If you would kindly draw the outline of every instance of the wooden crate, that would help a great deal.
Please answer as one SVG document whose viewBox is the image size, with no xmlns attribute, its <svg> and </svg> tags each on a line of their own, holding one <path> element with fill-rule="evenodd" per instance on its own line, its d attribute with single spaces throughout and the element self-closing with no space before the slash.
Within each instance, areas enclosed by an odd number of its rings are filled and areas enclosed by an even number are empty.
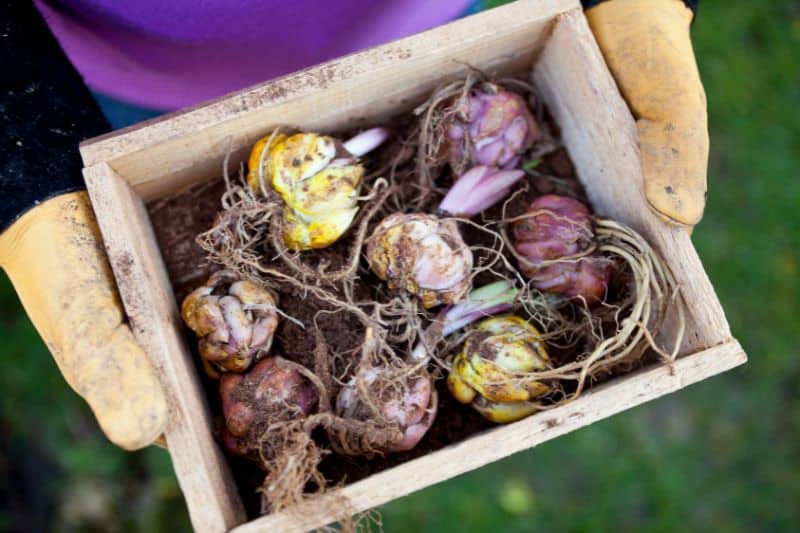
<svg viewBox="0 0 800 533">
<path fill-rule="evenodd" d="M 168 392 L 172 413 L 165 437 L 195 529 L 203 531 L 287 531 L 314 528 L 335 519 L 343 509 L 360 512 L 525 449 L 744 363 L 747 357 L 731 334 L 721 307 L 687 233 L 662 223 L 648 208 L 642 193 L 640 164 L 634 120 L 616 88 L 576 0 L 520 0 L 515 3 L 238 92 L 203 105 L 87 141 L 81 146 L 85 178 L 124 305 L 135 335 L 155 365 Z M 682 288 L 688 307 L 687 334 L 681 356 L 671 371 L 663 366 L 653 366 L 593 388 L 574 402 L 489 431 L 333 491 L 305 505 L 247 522 L 227 465 L 213 437 L 209 414 L 182 330 L 177 306 L 144 204 L 220 175 L 225 153 L 232 149 L 231 165 L 236 169 L 256 140 L 277 126 L 288 125 L 307 130 L 332 132 L 376 124 L 421 102 L 441 82 L 464 75 L 467 64 L 495 73 L 530 72 L 562 132 L 563 140 L 597 213 L 622 221 L 643 233 L 668 262 Z"/>
</svg>

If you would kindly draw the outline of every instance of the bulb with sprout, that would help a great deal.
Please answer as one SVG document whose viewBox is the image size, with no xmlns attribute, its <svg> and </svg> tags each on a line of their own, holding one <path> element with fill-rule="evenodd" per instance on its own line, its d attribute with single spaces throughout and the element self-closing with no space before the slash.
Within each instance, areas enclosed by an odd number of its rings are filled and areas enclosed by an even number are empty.
<svg viewBox="0 0 800 533">
<path fill-rule="evenodd" d="M 384 142 L 389 132 L 381 127 L 366 131 L 343 143 L 334 137 L 312 133 L 299 133 L 289 136 L 279 133 L 262 138 L 253 147 L 249 161 L 248 185 L 255 192 L 265 191 L 268 186 L 279 194 L 284 203 L 283 220 L 284 229 L 283 234 L 285 244 L 292 250 L 305 250 L 323 248 L 332 244 L 344 234 L 353 222 L 358 210 L 357 202 L 365 169 L 358 159 Z"/>
<path fill-rule="evenodd" d="M 538 410 L 536 403 L 532 401 L 550 392 L 551 386 L 543 382 L 518 377 L 520 374 L 551 369 L 551 363 L 541 334 L 535 327 L 519 316 L 509 315 L 482 320 L 467 339 L 461 352 L 454 358 L 447 382 L 448 387 L 454 397 L 461 403 L 469 404 L 486 418 L 495 423 L 504 423 L 518 420 Z"/>
</svg>

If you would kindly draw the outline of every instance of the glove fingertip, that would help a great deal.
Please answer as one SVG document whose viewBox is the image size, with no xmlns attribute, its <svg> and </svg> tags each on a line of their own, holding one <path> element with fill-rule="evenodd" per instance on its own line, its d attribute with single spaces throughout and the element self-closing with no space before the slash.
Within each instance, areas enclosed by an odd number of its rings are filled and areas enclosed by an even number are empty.
<svg viewBox="0 0 800 533">
<path fill-rule="evenodd" d="M 142 449 L 154 443 L 163 433 L 166 428 L 168 420 L 168 407 L 162 391 L 158 386 L 146 394 L 141 393 L 131 397 L 115 411 L 110 413 L 95 412 L 99 425 L 109 440 L 121 448 L 131 451 Z"/>
<path fill-rule="evenodd" d="M 137 450 L 150 445 L 162 435 L 169 421 L 169 406 L 166 394 L 155 371 L 145 353 L 135 340 L 129 328 L 123 324 L 115 330 L 105 345 L 94 345 L 95 356 L 82 358 L 87 364 L 78 371 L 79 391 L 87 400 L 95 415 L 102 430 L 113 443 L 126 450 Z M 88 354 L 92 349 L 86 346 L 79 348 L 80 353 Z"/>
<path fill-rule="evenodd" d="M 645 196 L 652 210 L 663 220 L 673 225 L 688 227 L 692 227 L 699 223 L 703 216 L 705 205 L 705 191 L 700 192 L 689 190 L 668 184 L 664 185 L 645 181 Z"/>
</svg>

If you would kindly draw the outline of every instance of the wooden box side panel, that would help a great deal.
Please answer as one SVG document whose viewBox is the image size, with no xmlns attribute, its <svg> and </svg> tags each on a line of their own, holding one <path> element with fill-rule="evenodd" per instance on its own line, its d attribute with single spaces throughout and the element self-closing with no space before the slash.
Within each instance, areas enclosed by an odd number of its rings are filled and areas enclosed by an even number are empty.
<svg viewBox="0 0 800 533">
<path fill-rule="evenodd" d="M 230 151 L 232 169 L 237 168 L 256 139 L 279 126 L 291 126 L 309 130 L 326 131 L 361 127 L 413 108 L 445 80 L 464 73 L 470 65 L 492 72 L 512 72 L 529 67 L 547 34 L 556 14 L 579 6 L 577 0 L 519 0 L 513 3 L 419 34 L 321 65 L 223 98 L 208 105 L 153 121 L 144 126 L 88 141 L 81 146 L 85 166 L 106 160 L 147 201 L 220 174 L 223 157 Z"/>
<path fill-rule="evenodd" d="M 84 169 L 84 175 L 122 300 L 134 334 L 154 365 L 170 402 L 170 419 L 165 435 L 178 480 L 185 497 L 194 528 L 199 531 L 225 531 L 243 522 L 246 517 L 226 463 L 213 438 L 211 422 L 191 354 L 186 345 L 175 300 L 147 213 L 141 200 L 126 182 L 104 163 Z"/>
<path fill-rule="evenodd" d="M 733 341 L 677 360 L 672 369 L 662 365 L 640 371 L 612 381 L 589 391 L 573 402 L 545 411 L 511 424 L 500 426 L 461 442 L 382 472 L 360 481 L 310 500 L 296 508 L 260 518 L 236 528 L 234 533 L 244 533 L 310 530 L 341 518 L 343 513 L 361 512 L 516 453 L 593 423 L 635 406 L 675 391 L 744 363 L 746 356 L 737 342 Z"/>
<path fill-rule="evenodd" d="M 600 214 L 623 222 L 642 233 L 668 263 L 684 295 L 688 307 L 687 328 L 682 353 L 690 353 L 723 343 L 732 337 L 722 308 L 691 241 L 690 235 L 685 230 L 666 224 L 649 209 L 643 192 L 641 167 L 635 123 L 608 70 L 584 16 L 578 13 L 568 13 L 561 16 L 534 69 L 534 80 L 562 132 L 562 137 L 595 209 Z M 677 324 L 668 324 L 667 328 L 674 328 Z"/>
</svg>

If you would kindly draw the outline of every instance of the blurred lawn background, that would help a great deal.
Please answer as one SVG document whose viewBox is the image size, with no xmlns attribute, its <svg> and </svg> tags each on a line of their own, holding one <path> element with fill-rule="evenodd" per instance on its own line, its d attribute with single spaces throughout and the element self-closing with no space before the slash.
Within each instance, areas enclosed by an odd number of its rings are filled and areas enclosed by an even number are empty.
<svg viewBox="0 0 800 533">
<path fill-rule="evenodd" d="M 800 354 L 797 343 L 800 324 L 800 56 L 800 3 L 796 1 L 735 2 L 703 0 L 692 34 L 708 97 L 712 145 L 708 210 L 693 238 L 724 306 L 734 332 L 751 357 L 746 366 L 484 468 L 387 505 L 382 509 L 385 529 L 390 532 L 580 531 L 795 531 L 800 521 Z M 84 403 L 69 390 L 23 312 L 5 276 L 0 281 L 0 382 L 5 391 L 0 397 L 0 530 L 113 531 L 187 531 L 188 519 L 165 451 L 154 449 L 132 454 L 118 450 L 104 440 Z"/>
</svg>

